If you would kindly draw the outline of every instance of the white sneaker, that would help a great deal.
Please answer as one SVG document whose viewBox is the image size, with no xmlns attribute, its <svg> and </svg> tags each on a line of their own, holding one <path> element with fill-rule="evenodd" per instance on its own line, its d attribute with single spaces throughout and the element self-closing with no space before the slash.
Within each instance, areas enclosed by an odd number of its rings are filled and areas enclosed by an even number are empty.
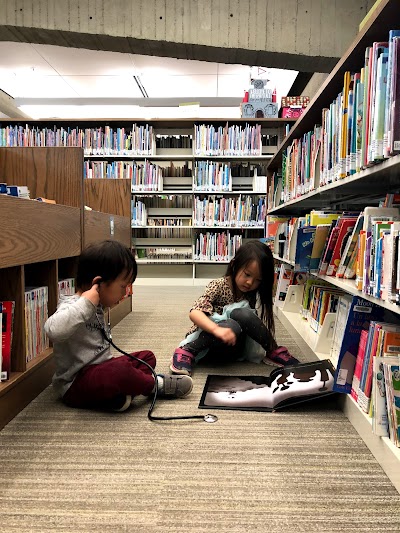
<svg viewBox="0 0 400 533">
<path fill-rule="evenodd" d="M 123 412 L 127 410 L 131 405 L 132 400 L 132 396 L 130 395 L 126 395 L 125 400 L 122 406 L 121 407 L 115 408 L 112 410 L 115 412 Z"/>
</svg>

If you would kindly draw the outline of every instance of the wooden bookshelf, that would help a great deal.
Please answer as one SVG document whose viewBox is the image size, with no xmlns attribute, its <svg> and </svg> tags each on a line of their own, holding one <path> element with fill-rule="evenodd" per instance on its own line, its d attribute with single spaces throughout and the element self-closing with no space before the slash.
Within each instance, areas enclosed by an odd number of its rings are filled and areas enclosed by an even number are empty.
<svg viewBox="0 0 400 533">
<path fill-rule="evenodd" d="M 83 247 L 102 240 L 117 240 L 130 249 L 132 245 L 131 212 L 131 181 L 127 179 L 84 179 L 84 204 L 93 210 L 84 210 Z M 132 311 L 132 297 L 128 296 L 111 309 L 111 325 L 114 326 Z"/>
<path fill-rule="evenodd" d="M 49 316 L 55 312 L 58 299 L 58 280 L 75 276 L 78 258 L 83 247 L 90 242 L 111 238 L 119 240 L 130 248 L 131 242 L 130 211 L 130 180 L 87 180 L 83 181 L 83 149 L 71 147 L 31 148 L 16 148 L 0 148 L 0 181 L 9 184 L 28 186 L 31 198 L 42 197 L 55 200 L 54 204 L 0 195 L 0 217 L 2 224 L 2 246 L 0 252 L 0 300 L 11 300 L 15 302 L 10 379 L 0 383 L 0 428 L 6 424 L 49 384 L 54 370 L 52 347 L 26 362 L 27 342 L 25 331 L 25 286 L 48 286 L 48 310 Z M 132 299 L 128 297 L 111 310 L 111 319 L 113 326 L 131 311 Z M 89 202 L 96 208 L 110 212 L 84 211 L 84 206 Z"/>
<path fill-rule="evenodd" d="M 0 167 L 0 179 L 9 184 L 28 185 L 31 198 L 43 197 L 53 200 L 58 204 L 75 207 L 82 209 L 83 205 L 83 149 L 74 147 L 44 148 L 40 147 L 30 148 L 1 148 Z"/>
<path fill-rule="evenodd" d="M 85 211 L 84 218 L 85 222 L 84 227 L 84 247 L 94 242 L 110 239 L 119 241 L 129 248 L 131 247 L 131 235 L 130 218 L 110 214 L 96 211 Z"/>
<path fill-rule="evenodd" d="M 27 185 L 33 198 L 39 196 L 57 200 L 58 204 L 49 204 L 26 199 L 0 195 L 0 205 L 3 245 L 0 251 L 0 300 L 11 300 L 15 302 L 10 379 L 0 383 L 0 428 L 7 423 L 50 383 L 54 368 L 51 347 L 30 361 L 26 361 L 25 306 L 24 294 L 26 286 L 39 286 L 44 285 L 48 287 L 48 314 L 54 313 L 57 305 L 59 276 L 73 277 L 77 258 L 82 248 L 82 225 L 83 201 L 82 164 L 83 150 L 75 148 L 0 148 L 0 181 L 10 184 Z M 59 183 L 68 185 L 63 188 Z"/>
<path fill-rule="evenodd" d="M 86 205 L 95 211 L 131 218 L 131 180 L 127 179 L 84 179 L 84 199 Z"/>
</svg>

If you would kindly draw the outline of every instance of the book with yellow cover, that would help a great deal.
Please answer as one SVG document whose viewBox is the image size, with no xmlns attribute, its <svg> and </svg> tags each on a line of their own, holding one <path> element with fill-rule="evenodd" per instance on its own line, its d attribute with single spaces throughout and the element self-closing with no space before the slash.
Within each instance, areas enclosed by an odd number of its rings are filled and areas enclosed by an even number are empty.
<svg viewBox="0 0 400 533">
<path fill-rule="evenodd" d="M 356 262 L 356 287 L 358 290 L 362 290 L 363 281 L 364 265 L 364 260 L 366 240 L 366 231 L 360 230 L 359 237 L 358 242 L 359 242 L 357 259 Z"/>
</svg>

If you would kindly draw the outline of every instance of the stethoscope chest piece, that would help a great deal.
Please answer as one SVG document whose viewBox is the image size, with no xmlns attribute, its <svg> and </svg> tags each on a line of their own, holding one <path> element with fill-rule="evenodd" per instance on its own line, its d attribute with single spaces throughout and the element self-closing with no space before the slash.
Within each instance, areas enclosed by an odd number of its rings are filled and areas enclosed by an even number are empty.
<svg viewBox="0 0 400 533">
<path fill-rule="evenodd" d="M 215 415 L 210 414 L 206 414 L 204 417 L 204 421 L 208 423 L 213 423 L 218 421 L 218 417 Z"/>
</svg>

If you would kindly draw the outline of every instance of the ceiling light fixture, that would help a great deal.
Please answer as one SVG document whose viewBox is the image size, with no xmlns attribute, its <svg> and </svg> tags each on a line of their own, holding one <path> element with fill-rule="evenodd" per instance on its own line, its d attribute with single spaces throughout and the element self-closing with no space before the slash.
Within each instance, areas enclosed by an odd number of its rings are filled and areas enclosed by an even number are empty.
<svg viewBox="0 0 400 533">
<path fill-rule="evenodd" d="M 135 75 L 133 75 L 133 77 L 138 87 L 144 98 L 149 98 L 149 97 L 146 90 L 141 82 L 139 77 Z"/>
</svg>

